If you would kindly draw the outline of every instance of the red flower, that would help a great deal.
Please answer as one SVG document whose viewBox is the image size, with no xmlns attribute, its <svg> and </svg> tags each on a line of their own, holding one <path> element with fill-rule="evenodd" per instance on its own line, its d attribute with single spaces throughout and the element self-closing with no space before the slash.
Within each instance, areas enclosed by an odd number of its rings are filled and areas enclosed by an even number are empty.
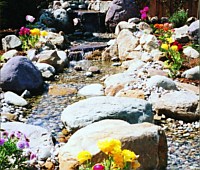
<svg viewBox="0 0 200 170">
<path fill-rule="evenodd" d="M 178 51 L 182 51 L 183 49 L 182 45 L 180 44 L 176 45 L 178 46 Z"/>
</svg>

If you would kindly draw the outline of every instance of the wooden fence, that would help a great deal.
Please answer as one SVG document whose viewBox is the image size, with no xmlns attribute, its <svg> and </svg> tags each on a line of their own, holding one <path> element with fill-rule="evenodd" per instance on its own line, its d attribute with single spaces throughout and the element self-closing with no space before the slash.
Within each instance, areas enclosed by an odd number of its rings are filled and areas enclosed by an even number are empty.
<svg viewBox="0 0 200 170">
<path fill-rule="evenodd" d="M 149 6 L 150 8 L 149 15 L 152 16 L 158 16 L 159 18 L 163 17 L 167 17 L 171 16 L 174 12 L 181 8 L 182 9 L 188 10 L 188 14 L 189 18 L 191 16 L 198 17 L 199 19 L 199 10 L 200 0 L 136 0 L 141 9 L 145 6 Z"/>
</svg>

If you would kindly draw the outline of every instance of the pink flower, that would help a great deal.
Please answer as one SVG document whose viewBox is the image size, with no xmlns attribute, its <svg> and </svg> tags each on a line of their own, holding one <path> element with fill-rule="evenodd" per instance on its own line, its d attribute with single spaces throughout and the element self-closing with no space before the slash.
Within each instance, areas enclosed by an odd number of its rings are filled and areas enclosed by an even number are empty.
<svg viewBox="0 0 200 170">
<path fill-rule="evenodd" d="M 34 23 L 35 18 L 33 16 L 29 15 L 26 16 L 26 21 L 28 21 L 32 23 L 33 21 Z"/>
<path fill-rule="evenodd" d="M 143 11 L 146 12 L 150 11 L 149 10 L 149 7 L 145 6 L 147 7 L 144 7 Z"/>
<path fill-rule="evenodd" d="M 146 13 L 144 10 L 140 10 L 140 12 L 141 14 Z"/>
<path fill-rule="evenodd" d="M 95 164 L 93 167 L 93 170 L 104 170 L 105 168 L 103 165 L 98 163 L 99 164 Z"/>
<path fill-rule="evenodd" d="M 27 35 L 31 34 L 30 33 L 30 29 L 25 27 L 21 27 L 19 33 L 20 36 Z"/>
<path fill-rule="evenodd" d="M 147 18 L 147 14 L 145 13 L 144 13 L 140 16 L 142 17 L 140 18 L 145 20 Z"/>
</svg>

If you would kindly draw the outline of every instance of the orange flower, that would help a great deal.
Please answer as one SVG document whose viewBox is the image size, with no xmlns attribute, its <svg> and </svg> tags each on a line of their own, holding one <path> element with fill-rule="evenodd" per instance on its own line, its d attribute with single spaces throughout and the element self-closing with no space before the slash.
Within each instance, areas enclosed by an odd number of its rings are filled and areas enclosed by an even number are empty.
<svg viewBox="0 0 200 170">
<path fill-rule="evenodd" d="M 159 24 L 154 24 L 154 27 L 158 29 L 159 29 Z"/>
</svg>

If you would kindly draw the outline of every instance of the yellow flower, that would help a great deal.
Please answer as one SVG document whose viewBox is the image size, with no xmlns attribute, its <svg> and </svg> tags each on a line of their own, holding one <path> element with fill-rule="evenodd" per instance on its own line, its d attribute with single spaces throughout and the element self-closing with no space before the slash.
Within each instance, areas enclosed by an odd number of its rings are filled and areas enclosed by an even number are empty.
<svg viewBox="0 0 200 170">
<path fill-rule="evenodd" d="M 176 45 L 172 45 L 171 48 L 173 51 L 178 51 L 178 46 Z"/>
<path fill-rule="evenodd" d="M 113 157 L 114 162 L 113 167 L 118 168 L 123 168 L 124 167 L 124 163 L 123 154 L 121 153 L 116 153 L 118 154 L 114 154 Z"/>
<path fill-rule="evenodd" d="M 98 142 L 98 146 L 101 151 L 108 155 L 112 155 L 120 151 L 121 149 L 121 142 L 118 140 L 110 138 L 105 138 L 107 139 L 99 140 Z"/>
<path fill-rule="evenodd" d="M 166 38 L 167 42 L 170 44 L 174 42 L 173 38 L 171 36 L 170 38 Z"/>
<path fill-rule="evenodd" d="M 132 163 L 132 168 L 135 170 L 141 166 L 141 164 L 137 161 L 139 160 L 134 160 Z"/>
<path fill-rule="evenodd" d="M 88 151 L 84 151 L 86 150 L 82 151 L 77 155 L 77 157 L 78 161 L 82 164 L 83 163 L 86 161 L 91 159 L 92 157 L 91 153 Z"/>
<path fill-rule="evenodd" d="M 30 34 L 34 36 L 39 35 L 40 35 L 40 30 L 37 28 L 32 29 L 30 30 Z"/>
<path fill-rule="evenodd" d="M 168 44 L 162 44 L 161 47 L 163 49 L 168 50 L 169 48 Z"/>
<path fill-rule="evenodd" d="M 47 36 L 48 34 L 48 32 L 46 31 L 41 31 L 40 34 L 42 36 Z"/>
<path fill-rule="evenodd" d="M 135 153 L 129 150 L 125 149 L 122 151 L 122 153 L 124 157 L 124 161 L 127 162 L 131 162 L 136 159 L 136 157 Z"/>
</svg>

